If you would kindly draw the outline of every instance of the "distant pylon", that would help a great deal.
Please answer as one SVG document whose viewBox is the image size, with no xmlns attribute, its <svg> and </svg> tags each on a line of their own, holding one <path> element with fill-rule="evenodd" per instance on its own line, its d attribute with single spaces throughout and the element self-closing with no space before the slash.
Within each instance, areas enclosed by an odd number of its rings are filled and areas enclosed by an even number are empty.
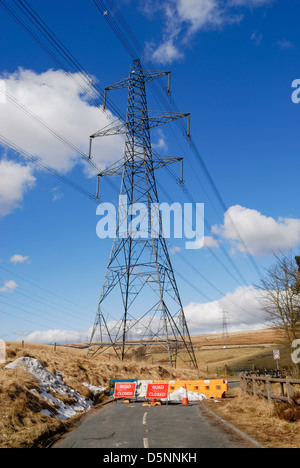
<svg viewBox="0 0 300 468">
<path fill-rule="evenodd" d="M 229 335 L 228 330 L 227 319 L 228 311 L 224 310 L 223 310 L 222 314 L 223 324 L 223 331 L 222 336 L 223 338 L 227 338 Z"/>
<path fill-rule="evenodd" d="M 104 176 L 122 175 L 120 201 L 127 197 L 129 207 L 139 203 L 148 208 L 144 214 L 150 222 L 144 228 L 143 236 L 138 236 L 133 232 L 125 233 L 127 225 L 132 226 L 133 217 L 131 212 L 124 218 L 123 210 L 118 210 L 116 235 L 112 248 L 90 342 L 89 353 L 96 354 L 103 352 L 108 347 L 112 347 L 119 358 L 123 360 L 129 348 L 139 346 L 155 351 L 161 346 L 168 354 L 168 362 L 175 368 L 179 351 L 184 352 L 185 360 L 197 369 L 197 363 L 167 246 L 162 230 L 161 212 L 153 214 L 153 208 L 159 204 L 155 175 L 155 170 L 183 159 L 154 155 L 151 146 L 150 129 L 169 122 L 185 117 L 189 118 L 189 114 L 170 114 L 158 112 L 148 113 L 145 84 L 164 76 L 170 76 L 170 72 L 144 71 L 139 60 L 135 60 L 132 64 L 129 75 L 105 89 L 105 108 L 107 91 L 115 89 L 128 88 L 128 98 L 126 122 L 115 122 L 91 136 L 90 152 L 94 138 L 122 134 L 126 134 L 124 158 L 98 175 L 97 194 L 99 190 L 99 179 Z"/>
</svg>

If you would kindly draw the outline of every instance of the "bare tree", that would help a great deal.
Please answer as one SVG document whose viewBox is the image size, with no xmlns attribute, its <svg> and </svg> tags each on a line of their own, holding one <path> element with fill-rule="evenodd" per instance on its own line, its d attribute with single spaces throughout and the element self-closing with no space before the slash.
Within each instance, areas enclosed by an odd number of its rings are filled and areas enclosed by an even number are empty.
<svg viewBox="0 0 300 468">
<path fill-rule="evenodd" d="M 300 257 L 294 257 L 291 253 L 281 257 L 275 256 L 276 260 L 275 264 L 267 270 L 266 275 L 261 281 L 259 287 L 262 293 L 262 306 L 266 313 L 266 319 L 272 323 L 275 327 L 284 331 L 285 341 L 291 345 L 293 341 L 300 338 Z"/>
</svg>

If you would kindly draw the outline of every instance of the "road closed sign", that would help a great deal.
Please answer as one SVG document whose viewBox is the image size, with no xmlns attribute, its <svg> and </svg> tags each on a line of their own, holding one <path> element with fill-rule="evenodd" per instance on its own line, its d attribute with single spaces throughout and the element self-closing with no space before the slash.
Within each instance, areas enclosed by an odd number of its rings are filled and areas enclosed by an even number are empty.
<svg viewBox="0 0 300 468">
<path fill-rule="evenodd" d="M 146 396 L 147 399 L 168 399 L 169 389 L 169 383 L 150 383 L 152 384 L 148 384 Z"/>
<path fill-rule="evenodd" d="M 117 382 L 115 383 L 114 392 L 114 398 L 133 398 L 135 397 L 136 389 L 136 382 L 130 383 L 132 382 Z"/>
</svg>

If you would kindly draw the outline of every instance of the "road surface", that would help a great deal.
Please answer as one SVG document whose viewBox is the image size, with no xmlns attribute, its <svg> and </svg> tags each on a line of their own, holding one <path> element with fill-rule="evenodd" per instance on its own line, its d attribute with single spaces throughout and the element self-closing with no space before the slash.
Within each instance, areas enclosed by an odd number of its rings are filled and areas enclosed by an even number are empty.
<svg viewBox="0 0 300 468">
<path fill-rule="evenodd" d="M 96 411 L 90 416 L 75 430 L 54 446 L 54 448 L 94 448 L 115 449 L 126 448 L 163 449 L 196 448 L 250 448 L 249 443 L 206 414 L 199 403 L 193 403 L 188 406 L 183 406 L 179 404 L 173 404 L 150 407 L 143 407 L 142 402 L 125 404 L 121 400 L 107 405 Z"/>
</svg>

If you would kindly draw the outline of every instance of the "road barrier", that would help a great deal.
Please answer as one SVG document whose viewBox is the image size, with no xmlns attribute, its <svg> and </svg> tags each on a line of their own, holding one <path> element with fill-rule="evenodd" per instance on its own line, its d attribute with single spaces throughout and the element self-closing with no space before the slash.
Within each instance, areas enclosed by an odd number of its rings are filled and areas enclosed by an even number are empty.
<svg viewBox="0 0 300 468">
<path fill-rule="evenodd" d="M 154 380 L 153 383 L 169 383 L 170 385 L 169 393 L 172 394 L 173 392 L 182 388 L 186 385 L 187 391 L 204 395 L 209 399 L 212 398 L 224 398 L 226 393 L 228 390 L 228 385 L 227 380 L 223 379 L 214 379 L 212 380 L 171 380 L 167 381 L 163 380 Z"/>
<path fill-rule="evenodd" d="M 169 383 L 149 383 L 147 389 L 146 395 L 146 399 L 157 400 L 157 399 L 164 400 L 168 399 L 169 391 Z"/>
<path fill-rule="evenodd" d="M 149 380 L 127 379 L 111 379 L 109 382 L 109 393 L 116 398 L 127 398 L 127 395 L 121 396 L 121 391 L 116 393 L 115 389 L 120 383 L 125 384 L 135 384 L 135 395 L 133 396 L 146 399 L 168 400 L 168 397 L 178 390 L 186 388 L 187 392 L 191 392 L 196 394 L 203 395 L 208 399 L 212 398 L 216 399 L 224 398 L 226 393 L 228 390 L 228 385 L 227 380 L 223 379 L 203 380 Z M 155 387 L 158 383 L 161 387 Z M 116 394 L 120 396 L 115 396 Z"/>
<path fill-rule="evenodd" d="M 116 382 L 114 388 L 114 398 L 117 399 L 131 399 L 135 398 L 136 394 L 136 382 Z"/>
<path fill-rule="evenodd" d="M 114 395 L 115 387 L 116 384 L 121 382 L 124 383 L 138 383 L 138 379 L 110 379 L 109 384 L 109 393 L 112 397 Z"/>
</svg>

